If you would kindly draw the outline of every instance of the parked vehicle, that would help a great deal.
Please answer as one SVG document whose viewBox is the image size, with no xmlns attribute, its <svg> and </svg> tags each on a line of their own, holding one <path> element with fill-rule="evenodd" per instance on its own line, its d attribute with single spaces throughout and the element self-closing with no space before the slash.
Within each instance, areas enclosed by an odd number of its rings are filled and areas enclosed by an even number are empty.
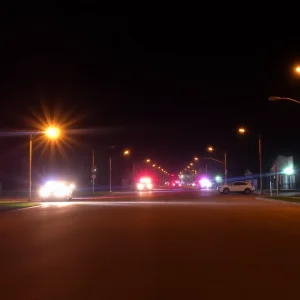
<svg viewBox="0 0 300 300">
<path fill-rule="evenodd" d="M 237 181 L 230 184 L 226 184 L 218 187 L 218 192 L 220 193 L 227 194 L 232 192 L 233 193 L 241 193 L 250 194 L 255 191 L 255 187 L 252 184 L 252 183 L 245 181 Z"/>
</svg>

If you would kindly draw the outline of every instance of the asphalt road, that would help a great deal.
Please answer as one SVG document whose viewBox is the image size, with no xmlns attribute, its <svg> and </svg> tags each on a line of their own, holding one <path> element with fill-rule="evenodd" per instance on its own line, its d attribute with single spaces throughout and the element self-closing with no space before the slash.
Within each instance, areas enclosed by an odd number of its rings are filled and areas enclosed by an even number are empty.
<svg viewBox="0 0 300 300">
<path fill-rule="evenodd" d="M 161 191 L 149 193 L 120 193 L 98 199 L 82 199 L 69 203 L 47 203 L 40 207 L 14 211 L 0 212 L 0 257 L 1 261 L 0 276 L 0 299 L 180 299 L 297 299 L 299 294 L 300 270 L 300 206 L 296 206 L 257 201 L 254 196 L 234 195 L 219 195 L 209 192 L 166 192 Z"/>
</svg>

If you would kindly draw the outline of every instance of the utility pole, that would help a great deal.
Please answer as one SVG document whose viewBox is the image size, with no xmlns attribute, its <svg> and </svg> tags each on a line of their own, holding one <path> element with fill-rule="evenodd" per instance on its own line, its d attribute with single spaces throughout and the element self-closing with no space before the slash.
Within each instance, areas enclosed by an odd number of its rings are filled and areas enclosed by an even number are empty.
<svg viewBox="0 0 300 300">
<path fill-rule="evenodd" d="M 94 196 L 95 188 L 95 176 L 96 178 L 95 171 L 95 154 L 93 150 L 92 153 L 92 192 Z"/>
<path fill-rule="evenodd" d="M 227 154 L 225 151 L 224 156 L 224 183 L 227 184 Z"/>
<path fill-rule="evenodd" d="M 109 152 L 109 156 L 110 154 L 109 159 L 109 189 L 111 193 L 112 191 L 112 152 L 111 152 L 113 148 L 114 150 L 115 146 L 109 146 L 110 151 Z"/>
<path fill-rule="evenodd" d="M 29 147 L 29 201 L 33 200 L 32 199 L 32 148 L 33 136 L 34 135 L 30 134 Z"/>
<path fill-rule="evenodd" d="M 112 192 L 112 160 L 110 156 L 109 161 L 109 178 L 110 192 Z"/>
<path fill-rule="evenodd" d="M 260 133 L 258 138 L 259 154 L 259 160 L 260 176 L 260 195 L 262 192 L 262 188 L 263 190 L 262 183 L 262 148 L 261 137 Z"/>
<path fill-rule="evenodd" d="M 135 173 L 135 166 L 133 162 L 132 165 L 132 185 L 134 189 L 134 185 Z"/>
</svg>

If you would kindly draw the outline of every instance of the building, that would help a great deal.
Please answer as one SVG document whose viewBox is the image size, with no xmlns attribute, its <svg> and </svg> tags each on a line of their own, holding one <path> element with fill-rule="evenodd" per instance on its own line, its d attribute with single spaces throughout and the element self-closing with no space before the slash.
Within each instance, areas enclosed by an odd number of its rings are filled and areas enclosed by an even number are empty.
<svg viewBox="0 0 300 300">
<path fill-rule="evenodd" d="M 278 156 L 273 163 L 271 170 L 270 179 L 270 186 L 272 186 L 272 189 L 277 189 L 277 182 L 278 184 L 278 189 L 281 190 L 292 190 L 296 189 L 299 184 L 297 184 L 300 178 L 298 178 L 295 166 L 294 165 L 294 157 L 292 156 Z"/>
</svg>

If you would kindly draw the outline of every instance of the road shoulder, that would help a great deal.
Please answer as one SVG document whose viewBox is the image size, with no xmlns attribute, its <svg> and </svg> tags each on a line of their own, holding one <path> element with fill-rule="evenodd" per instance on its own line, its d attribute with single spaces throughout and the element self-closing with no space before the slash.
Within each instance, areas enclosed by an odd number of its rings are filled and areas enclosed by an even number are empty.
<svg viewBox="0 0 300 300">
<path fill-rule="evenodd" d="M 3 211 L 17 210 L 21 209 L 25 209 L 32 208 L 40 206 L 40 203 L 38 202 L 0 202 L 0 212 Z"/>
<path fill-rule="evenodd" d="M 300 198 L 298 197 L 264 197 L 259 196 L 261 197 L 255 197 L 256 200 L 264 201 L 268 202 L 277 203 L 281 203 L 287 205 L 300 205 Z"/>
</svg>

